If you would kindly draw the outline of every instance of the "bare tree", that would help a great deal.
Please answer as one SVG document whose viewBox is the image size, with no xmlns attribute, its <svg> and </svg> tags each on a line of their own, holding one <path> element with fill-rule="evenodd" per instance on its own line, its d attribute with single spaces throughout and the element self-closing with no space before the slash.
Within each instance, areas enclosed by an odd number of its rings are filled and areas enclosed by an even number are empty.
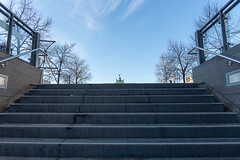
<svg viewBox="0 0 240 160">
<path fill-rule="evenodd" d="M 75 44 L 67 44 L 67 43 L 63 45 L 55 45 L 49 53 L 49 59 L 51 60 L 50 67 L 55 69 L 53 70 L 46 70 L 45 77 L 47 79 L 51 81 L 55 81 L 58 84 L 63 82 L 64 81 L 64 77 L 67 73 L 68 75 L 68 67 L 70 63 L 71 65 L 71 60 L 73 56 L 73 46 L 74 48 Z"/>
<path fill-rule="evenodd" d="M 174 73 L 175 69 L 174 61 L 167 56 L 163 54 L 159 57 L 159 61 L 155 66 L 155 74 L 157 78 L 158 83 L 159 82 L 162 82 L 166 83 L 172 78 L 174 78 L 174 74 L 176 77 L 176 73 Z"/>
<path fill-rule="evenodd" d="M 68 71 L 66 75 L 65 73 L 64 80 L 66 82 L 72 84 L 81 84 L 85 83 L 92 78 L 91 73 L 89 71 L 89 66 L 87 65 L 85 60 L 78 57 L 79 56 L 74 56 L 73 59 L 72 57 L 68 66 Z"/>
<path fill-rule="evenodd" d="M 185 83 L 185 77 L 192 72 L 192 68 L 196 65 L 196 56 L 191 56 L 186 53 L 189 51 L 189 48 L 181 42 L 173 41 L 169 41 L 168 44 L 168 49 L 167 47 L 168 53 L 168 58 L 172 60 L 176 66 L 174 68 L 175 72 L 179 73 L 181 76 L 184 83 Z"/>
</svg>

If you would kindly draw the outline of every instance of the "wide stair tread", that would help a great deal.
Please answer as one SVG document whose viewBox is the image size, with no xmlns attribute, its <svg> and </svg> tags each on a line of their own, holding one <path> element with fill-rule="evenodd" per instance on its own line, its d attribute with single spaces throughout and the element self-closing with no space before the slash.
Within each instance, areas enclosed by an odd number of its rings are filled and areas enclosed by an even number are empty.
<svg viewBox="0 0 240 160">
<path fill-rule="evenodd" d="M 199 125 L 191 124 L 180 124 L 182 125 L 174 124 L 167 125 L 165 124 L 160 124 L 156 125 L 152 124 L 147 124 L 129 125 L 131 124 L 97 125 L 77 124 L 73 125 L 69 124 L 0 124 L 0 137 L 25 138 L 25 137 L 32 138 L 67 138 L 71 139 L 76 138 L 151 138 L 213 138 L 240 138 L 240 127 L 239 123 L 232 123 L 230 124 L 197 124 Z"/>
<path fill-rule="evenodd" d="M 178 113 L 180 112 L 174 113 L 35 113 L 22 113 L 3 113 L 0 118 L 0 123 L 56 123 L 79 124 L 83 124 L 81 123 L 90 124 L 148 124 L 169 123 L 237 123 L 238 119 L 235 113 L 229 112 L 196 112 Z"/>
<path fill-rule="evenodd" d="M 201 88 L 198 86 L 200 85 L 195 83 L 189 84 L 183 84 L 179 83 L 173 84 L 148 83 L 136 84 L 138 83 L 127 83 L 125 84 L 119 84 L 121 85 L 115 84 L 80 84 L 76 85 L 72 84 L 50 84 L 38 85 L 37 88 L 40 89 L 124 89 L 141 88 L 179 88 Z"/>
<path fill-rule="evenodd" d="M 155 113 L 162 112 L 160 113 L 169 112 L 223 112 L 224 110 L 224 106 L 222 103 L 216 102 L 211 102 L 209 103 L 119 103 L 103 103 L 105 104 L 99 103 L 92 104 L 90 103 L 69 103 L 65 104 L 61 103 L 14 103 L 10 105 L 10 106 L 6 112 L 37 112 L 68 113 L 108 113 L 106 112 L 113 113 L 111 112 L 128 113 L 137 112 L 139 113 L 144 112 Z"/>
<path fill-rule="evenodd" d="M 58 95 L 67 96 L 72 95 L 70 96 L 77 95 L 167 95 L 165 94 L 171 95 L 169 94 L 176 95 L 189 95 L 194 94 L 199 95 L 206 94 L 206 90 L 203 88 L 179 88 L 181 89 L 175 88 L 165 88 L 157 89 L 151 88 L 148 88 L 144 89 L 31 89 L 28 94 L 29 95 Z"/>
<path fill-rule="evenodd" d="M 39 156 L 48 157 L 50 156 L 55 157 L 59 156 L 64 157 L 87 157 L 91 156 L 96 158 L 97 157 L 106 158 L 119 157 L 126 158 L 134 155 L 139 158 L 168 157 L 174 158 L 176 156 L 180 157 L 183 156 L 197 157 L 210 156 L 229 157 L 230 153 L 233 157 L 240 155 L 239 151 L 240 143 L 239 141 L 235 142 L 218 142 L 190 142 L 183 142 L 184 140 L 180 143 L 175 142 L 171 143 L 167 142 L 163 143 L 144 143 L 142 142 L 138 143 L 134 142 L 130 143 L 113 143 L 99 142 L 97 143 L 93 141 L 92 143 L 88 141 L 80 143 L 75 140 L 62 140 L 62 142 L 58 142 L 57 143 L 55 139 L 54 142 L 28 142 L 5 142 L 7 143 L 1 142 L 0 145 L 1 147 L 0 154 L 5 153 L 6 156 L 19 156 L 21 153 L 20 148 L 24 147 L 24 149 L 28 150 L 28 156 Z M 14 147 L 10 151 L 8 147 Z M 38 150 L 37 152 L 34 150 Z"/>
<path fill-rule="evenodd" d="M 0 155 L 0 160 L 219 160 L 219 158 L 193 158 L 195 157 L 189 158 L 69 158 L 49 157 L 17 157 L 10 157 L 12 156 L 6 157 L 1 157 Z M 237 157 L 222 157 L 221 160 L 239 160 L 239 158 Z"/>
<path fill-rule="evenodd" d="M 100 144 L 111 145 L 124 144 L 128 145 L 128 144 L 132 145 L 133 144 L 152 145 L 156 145 L 177 144 L 191 144 L 195 143 L 200 144 L 228 144 L 232 143 L 236 144 L 240 144 L 240 138 L 185 138 L 177 139 L 179 138 L 163 139 L 159 138 L 145 139 L 136 138 L 120 139 L 103 139 L 99 138 L 91 139 L 71 139 L 51 138 L 41 138 L 43 139 L 35 138 L 0 138 L 0 144 L 12 143 L 13 144 L 84 144 L 89 145 Z"/>
<path fill-rule="evenodd" d="M 210 102 L 214 102 L 214 99 L 215 100 L 213 95 L 135 95 L 125 96 L 121 95 L 121 96 L 117 95 L 113 96 L 41 96 L 29 95 L 25 95 L 21 97 L 20 102 L 21 103 L 34 103 L 32 102 L 41 103 L 195 103 Z"/>
</svg>

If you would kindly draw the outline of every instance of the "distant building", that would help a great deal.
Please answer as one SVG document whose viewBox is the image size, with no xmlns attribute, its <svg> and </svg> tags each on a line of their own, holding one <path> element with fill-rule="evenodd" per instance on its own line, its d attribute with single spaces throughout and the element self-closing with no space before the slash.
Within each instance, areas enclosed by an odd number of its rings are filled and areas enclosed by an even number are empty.
<svg viewBox="0 0 240 160">
<path fill-rule="evenodd" d="M 190 75 L 186 76 L 185 79 L 186 83 L 193 83 L 193 78 L 191 73 Z"/>
<path fill-rule="evenodd" d="M 124 83 L 124 79 L 122 79 L 120 74 L 119 73 L 119 78 L 115 80 L 117 81 L 114 83 Z"/>
</svg>

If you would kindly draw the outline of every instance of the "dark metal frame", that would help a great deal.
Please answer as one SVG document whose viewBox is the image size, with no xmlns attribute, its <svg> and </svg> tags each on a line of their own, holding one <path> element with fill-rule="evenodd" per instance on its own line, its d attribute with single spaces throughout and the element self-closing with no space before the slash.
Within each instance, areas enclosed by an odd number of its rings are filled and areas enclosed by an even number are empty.
<svg viewBox="0 0 240 160">
<path fill-rule="evenodd" d="M 229 49 L 229 44 L 227 38 L 227 33 L 226 29 L 225 20 L 226 19 L 225 15 L 229 12 L 237 5 L 240 3 L 240 0 L 229 0 L 229 1 L 223 8 L 219 10 L 219 12 L 208 21 L 201 29 L 196 31 L 195 33 L 195 37 L 196 45 L 197 47 L 204 48 L 203 34 L 205 33 L 214 25 L 220 20 L 222 34 L 223 50 L 226 51 Z M 198 52 L 198 63 L 199 65 L 205 62 L 205 56 L 204 51 L 200 50 Z"/>
<path fill-rule="evenodd" d="M 9 25 L 7 41 L 7 45 L 6 50 L 7 54 L 10 54 L 11 50 L 12 35 L 13 25 L 14 23 L 30 35 L 32 36 L 32 50 L 36 49 L 40 47 L 40 34 L 37 32 L 36 32 L 19 18 L 10 10 L 0 2 L 0 12 L 7 17 L 8 17 L 9 21 Z M 36 53 L 32 53 L 31 56 L 31 64 L 37 67 L 39 67 L 39 52 L 38 50 L 34 52 Z"/>
</svg>

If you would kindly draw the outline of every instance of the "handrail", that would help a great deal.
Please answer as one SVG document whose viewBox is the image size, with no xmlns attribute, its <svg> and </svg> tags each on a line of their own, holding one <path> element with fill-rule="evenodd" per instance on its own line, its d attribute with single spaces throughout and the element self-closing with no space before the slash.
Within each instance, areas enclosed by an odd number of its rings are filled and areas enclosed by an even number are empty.
<svg viewBox="0 0 240 160">
<path fill-rule="evenodd" d="M 41 51 L 42 53 L 46 53 L 42 51 L 41 48 L 36 48 L 38 49 L 33 49 L 33 50 L 22 53 L 14 56 L 12 56 L 8 58 L 1 60 L 0 59 L 0 63 L 3 63 L 10 60 L 17 58 L 30 53 L 37 51 Z"/>
<path fill-rule="evenodd" d="M 223 54 L 218 54 L 213 52 L 200 47 L 199 47 L 196 46 L 192 48 L 187 54 L 191 54 L 191 52 L 192 52 L 196 49 L 201 50 L 205 52 L 207 52 L 214 55 L 224 58 L 224 59 L 228 59 L 229 60 L 240 64 L 240 61 L 226 56 L 222 55 Z"/>
</svg>

